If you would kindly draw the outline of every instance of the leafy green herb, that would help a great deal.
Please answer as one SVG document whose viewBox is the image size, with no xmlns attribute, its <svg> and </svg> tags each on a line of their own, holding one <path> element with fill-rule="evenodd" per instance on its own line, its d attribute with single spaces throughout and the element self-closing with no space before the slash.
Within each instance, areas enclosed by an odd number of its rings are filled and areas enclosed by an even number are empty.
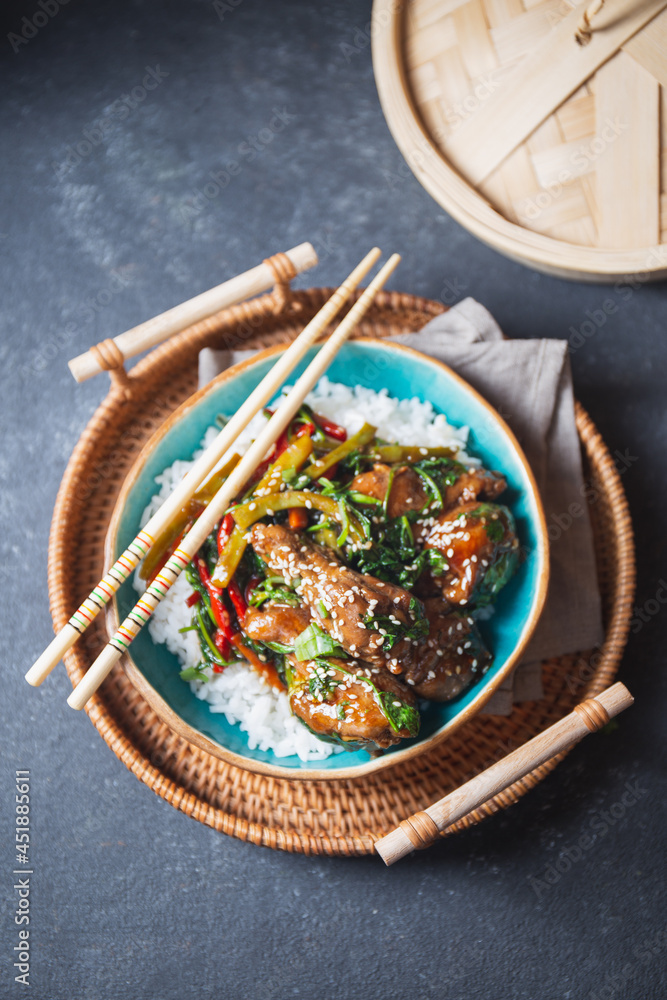
<svg viewBox="0 0 667 1000">
<path fill-rule="evenodd" d="M 226 665 L 228 661 L 224 660 L 216 646 L 209 631 L 209 627 L 205 619 L 205 613 L 199 605 L 195 609 L 193 624 L 196 624 L 199 635 L 202 655 L 205 662 L 210 665 Z"/>
<path fill-rule="evenodd" d="M 443 500 L 440 488 L 430 473 L 428 466 L 434 462 L 428 463 L 426 461 L 414 464 L 414 471 L 418 473 L 424 485 L 428 498 L 430 498 L 430 508 L 433 512 L 441 510 L 443 506 Z M 428 499 L 424 506 L 428 508 L 429 504 Z"/>
<path fill-rule="evenodd" d="M 494 563 L 488 567 L 479 585 L 474 591 L 474 602 L 477 607 L 486 606 L 494 600 L 499 592 L 512 577 L 518 565 L 518 550 L 511 549 L 500 553 Z"/>
<path fill-rule="evenodd" d="M 366 466 L 374 461 L 373 457 L 364 453 L 362 449 L 355 449 L 346 455 L 339 464 L 339 469 L 343 470 L 352 477 L 358 475 Z"/>
<path fill-rule="evenodd" d="M 485 527 L 486 534 L 490 541 L 495 544 L 501 542 L 505 533 L 505 530 L 502 524 L 499 520 L 487 520 Z"/>
<path fill-rule="evenodd" d="M 296 638 L 294 645 L 294 654 L 297 660 L 302 661 L 314 659 L 318 657 L 331 655 L 336 656 L 340 655 L 345 656 L 345 652 L 336 641 L 331 638 L 320 626 L 313 622 Z"/>
<path fill-rule="evenodd" d="M 284 656 L 293 653 L 293 647 L 289 645 L 276 641 L 267 641 L 262 644 L 271 650 Z"/>
<path fill-rule="evenodd" d="M 434 577 L 438 577 L 443 575 L 449 567 L 449 566 L 442 554 L 437 548 L 423 550 L 420 556 L 423 562 L 424 568 L 429 568 Z"/>
<path fill-rule="evenodd" d="M 315 662 L 312 666 L 308 686 L 308 692 L 314 697 L 323 701 L 331 695 L 343 680 L 329 675 L 332 667 L 326 660 L 319 662 Z M 339 669 L 336 666 L 332 669 Z"/>
<path fill-rule="evenodd" d="M 259 607 L 265 602 L 269 600 L 284 604 L 288 604 L 297 607 L 300 603 L 298 596 L 286 588 L 272 587 L 268 588 L 259 586 L 252 591 L 249 602 L 252 606 Z"/>
<path fill-rule="evenodd" d="M 423 458 L 413 466 L 419 474 L 425 473 L 436 482 L 439 490 L 447 486 L 453 485 L 462 474 L 466 472 L 466 467 L 461 463 L 451 458 L 445 457 Z"/>
<path fill-rule="evenodd" d="M 390 651 L 398 641 L 404 639 L 416 640 L 424 638 L 428 635 L 429 627 L 428 622 L 424 615 L 423 608 L 416 598 L 412 597 L 410 603 L 410 612 L 414 619 L 409 625 L 385 616 L 369 614 L 364 617 L 363 621 L 365 625 L 385 635 L 383 648 Z"/>
<path fill-rule="evenodd" d="M 249 598 L 249 602 L 251 606 L 259 607 L 268 600 L 290 605 L 294 606 L 298 606 L 301 602 L 300 598 L 294 592 L 285 582 L 283 578 L 278 576 L 267 576 L 258 586 L 254 588 Z"/>
<path fill-rule="evenodd" d="M 210 679 L 204 671 L 199 667 L 190 667 L 180 671 L 179 677 L 184 681 L 198 680 L 206 682 Z"/>
<path fill-rule="evenodd" d="M 349 558 L 354 568 L 361 572 L 399 585 L 410 591 L 417 580 L 428 567 L 434 575 L 442 575 L 447 568 L 447 564 L 440 552 L 434 549 L 427 549 L 417 552 L 410 525 L 410 513 L 390 521 L 377 532 L 371 548 L 355 550 L 349 553 Z"/>
<path fill-rule="evenodd" d="M 396 733 L 407 730 L 411 738 L 417 736 L 420 726 L 420 716 L 418 710 L 390 691 L 381 690 L 377 693 L 383 710 L 392 728 Z"/>
<path fill-rule="evenodd" d="M 337 708 L 337 713 L 336 713 L 338 721 L 345 721 L 345 709 L 350 706 L 351 702 L 349 700 L 345 700 L 340 702 Z"/>
</svg>

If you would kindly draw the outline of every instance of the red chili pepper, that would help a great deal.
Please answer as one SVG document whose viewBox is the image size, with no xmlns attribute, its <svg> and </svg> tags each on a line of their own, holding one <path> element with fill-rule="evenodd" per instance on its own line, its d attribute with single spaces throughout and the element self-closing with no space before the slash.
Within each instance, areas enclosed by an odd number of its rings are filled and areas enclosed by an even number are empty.
<svg viewBox="0 0 667 1000">
<path fill-rule="evenodd" d="M 202 557 L 197 557 L 197 565 L 200 577 L 210 597 L 213 616 L 216 624 L 226 638 L 230 641 L 234 633 L 231 624 L 231 618 L 229 612 L 225 606 L 222 597 L 222 590 L 213 585 L 208 567 L 205 561 Z"/>
<path fill-rule="evenodd" d="M 239 586 L 235 579 L 231 579 L 227 589 L 233 606 L 235 610 L 240 624 L 242 624 L 247 612 L 247 605 L 242 594 Z"/>
<path fill-rule="evenodd" d="M 234 520 L 231 513 L 227 513 L 222 520 L 217 535 L 217 546 L 218 552 L 220 555 L 233 530 L 234 524 Z"/>
<path fill-rule="evenodd" d="M 347 440 L 347 431 L 341 426 L 318 414 L 313 414 L 313 419 L 317 425 L 323 430 L 326 435 L 332 438 L 343 442 Z"/>
<path fill-rule="evenodd" d="M 231 647 L 229 638 L 223 634 L 222 630 L 217 629 L 212 637 L 215 645 L 223 659 L 228 660 L 231 655 Z M 214 672 L 221 672 L 224 668 L 220 665 L 214 665 Z"/>
<path fill-rule="evenodd" d="M 198 591 L 194 591 L 186 600 L 185 604 L 186 602 L 187 607 L 193 607 L 194 605 L 199 603 L 201 599 L 201 595 Z"/>
<path fill-rule="evenodd" d="M 312 436 L 315 431 L 315 424 L 311 422 L 307 422 L 300 425 L 295 435 L 295 439 L 301 437 L 307 434 Z"/>
</svg>

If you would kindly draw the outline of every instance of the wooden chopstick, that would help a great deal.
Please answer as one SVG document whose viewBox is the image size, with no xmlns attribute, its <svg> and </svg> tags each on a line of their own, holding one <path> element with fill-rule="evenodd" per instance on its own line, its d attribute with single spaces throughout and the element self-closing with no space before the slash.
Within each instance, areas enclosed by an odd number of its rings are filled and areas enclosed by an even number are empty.
<svg viewBox="0 0 667 1000">
<path fill-rule="evenodd" d="M 269 289 L 276 281 L 276 274 L 266 261 L 261 264 L 121 334 L 111 339 L 125 360 L 155 346 L 191 325 L 220 311 Z M 69 363 L 69 368 L 78 383 L 102 372 L 96 353 L 88 351 L 72 359 Z M 318 264 L 317 254 L 310 243 L 303 243 L 284 253 L 298 274 Z"/>
<path fill-rule="evenodd" d="M 187 566 L 270 447 L 287 427 L 308 394 L 328 367 L 346 340 L 373 303 L 376 294 L 383 286 L 400 261 L 400 255 L 394 254 L 382 268 L 314 358 L 235 468 L 145 592 L 68 698 L 68 705 L 77 710 L 81 710 L 129 646 L 182 571 Z M 283 381 L 275 379 L 274 392 L 279 390 Z"/>
<path fill-rule="evenodd" d="M 281 384 L 336 315 L 380 256 L 380 250 L 374 247 L 357 266 L 281 357 L 194 465 L 175 490 L 134 539 L 25 675 L 27 682 L 34 686 L 41 684 L 67 651 L 71 648 L 147 553 L 156 538 L 169 524 L 178 512 L 188 501 L 249 422 L 274 394 L 276 384 Z"/>
<path fill-rule="evenodd" d="M 581 703 L 568 715 L 451 793 L 405 820 L 395 829 L 375 843 L 375 848 L 388 867 L 416 849 L 428 847 L 438 839 L 442 831 L 542 764 L 573 746 L 585 736 L 607 724 L 609 720 L 633 704 L 634 699 L 622 683 L 617 682 L 596 696 Z"/>
</svg>

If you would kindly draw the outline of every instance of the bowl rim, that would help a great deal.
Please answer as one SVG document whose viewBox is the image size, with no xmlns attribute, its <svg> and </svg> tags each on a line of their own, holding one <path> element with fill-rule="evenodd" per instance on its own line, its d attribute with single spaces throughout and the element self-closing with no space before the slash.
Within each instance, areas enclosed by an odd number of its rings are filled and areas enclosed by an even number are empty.
<svg viewBox="0 0 667 1000">
<path fill-rule="evenodd" d="M 165 724 L 184 740 L 219 759 L 244 770 L 268 776 L 294 780 L 332 781 L 352 779 L 385 770 L 426 753 L 449 737 L 458 728 L 477 714 L 515 667 L 532 636 L 545 605 L 549 580 L 549 541 L 543 505 L 533 472 L 515 435 L 500 414 L 482 395 L 445 363 L 406 345 L 380 338 L 364 337 L 350 341 L 404 353 L 441 369 L 479 402 L 509 440 L 526 476 L 535 506 L 537 543 L 535 549 L 538 565 L 537 585 L 530 611 L 515 647 L 501 669 L 456 716 L 423 741 L 363 763 L 331 770 L 305 767 L 296 769 L 254 760 L 226 748 L 189 724 L 171 708 L 138 667 L 129 650 L 121 658 L 120 663 L 129 680 Z M 153 450 L 183 417 L 197 406 L 206 396 L 259 362 L 285 351 L 288 344 L 279 344 L 257 352 L 226 369 L 180 404 L 151 435 L 133 462 L 115 502 L 105 538 L 104 555 L 105 572 L 113 564 L 116 538 L 126 501 Z M 105 611 L 107 629 L 114 632 L 120 622 L 115 592 Z"/>
</svg>

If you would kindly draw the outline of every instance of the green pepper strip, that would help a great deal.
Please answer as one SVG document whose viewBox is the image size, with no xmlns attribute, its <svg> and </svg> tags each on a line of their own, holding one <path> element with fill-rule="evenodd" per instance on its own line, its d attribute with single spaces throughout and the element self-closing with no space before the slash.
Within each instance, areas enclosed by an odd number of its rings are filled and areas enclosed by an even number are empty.
<svg viewBox="0 0 667 1000">
<path fill-rule="evenodd" d="M 253 495 L 268 488 L 278 488 L 306 460 L 313 450 L 313 442 L 308 434 L 295 440 L 274 462 L 253 489 Z M 240 562 L 247 545 L 246 532 L 243 527 L 238 525 L 237 511 L 246 509 L 253 499 L 248 500 L 231 511 L 237 523 L 226 543 L 212 574 L 212 581 L 214 585 L 224 589 L 228 586 Z M 286 496 L 280 493 L 257 499 L 255 503 L 260 504 L 274 496 Z M 288 506 L 297 506 L 300 504 L 291 504 Z"/>
<path fill-rule="evenodd" d="M 346 505 L 323 495 L 306 491 L 286 491 L 252 499 L 230 510 L 237 524 L 221 554 L 212 576 L 212 583 L 222 588 L 226 587 L 236 570 L 247 544 L 246 532 L 255 522 L 277 511 L 297 507 L 308 507 L 320 510 L 329 517 L 334 518 L 347 529 L 346 535 L 355 543 L 360 544 L 365 540 L 364 531 L 356 516 L 347 509 Z"/>
<path fill-rule="evenodd" d="M 201 509 L 207 505 L 231 473 L 240 460 L 238 455 L 234 454 L 225 465 L 213 473 L 205 483 L 196 491 L 191 499 L 167 526 L 157 536 L 139 571 L 140 578 L 145 580 L 150 578 L 153 572 L 168 549 L 190 521 L 201 513 Z"/>
<path fill-rule="evenodd" d="M 321 476 L 330 468 L 343 459 L 354 450 L 367 444 L 374 438 L 377 429 L 366 422 L 359 431 L 347 440 L 321 458 L 316 460 L 303 471 L 311 479 L 317 479 Z"/>
<path fill-rule="evenodd" d="M 441 458 L 452 457 L 456 454 L 456 450 L 448 447 L 437 447 L 425 448 L 417 446 L 402 446 L 393 444 L 378 446 L 372 449 L 369 457 L 375 458 L 389 464 L 400 462 L 414 463 L 426 458 Z"/>
<path fill-rule="evenodd" d="M 283 510 L 295 507 L 304 507 L 315 508 L 344 525 L 349 521 L 349 534 L 354 542 L 363 542 L 364 533 L 354 514 L 349 511 L 345 505 L 328 496 L 303 490 L 305 491 L 287 491 L 257 498 L 235 508 L 230 512 L 240 528 L 246 529 L 260 519 L 278 510 Z"/>
<path fill-rule="evenodd" d="M 281 483 L 292 478 L 290 471 L 296 472 L 302 466 L 313 450 L 313 442 L 309 433 L 295 439 L 271 465 L 264 475 L 252 489 L 248 496 L 255 495 L 260 491 L 272 493 L 280 488 Z"/>
</svg>

